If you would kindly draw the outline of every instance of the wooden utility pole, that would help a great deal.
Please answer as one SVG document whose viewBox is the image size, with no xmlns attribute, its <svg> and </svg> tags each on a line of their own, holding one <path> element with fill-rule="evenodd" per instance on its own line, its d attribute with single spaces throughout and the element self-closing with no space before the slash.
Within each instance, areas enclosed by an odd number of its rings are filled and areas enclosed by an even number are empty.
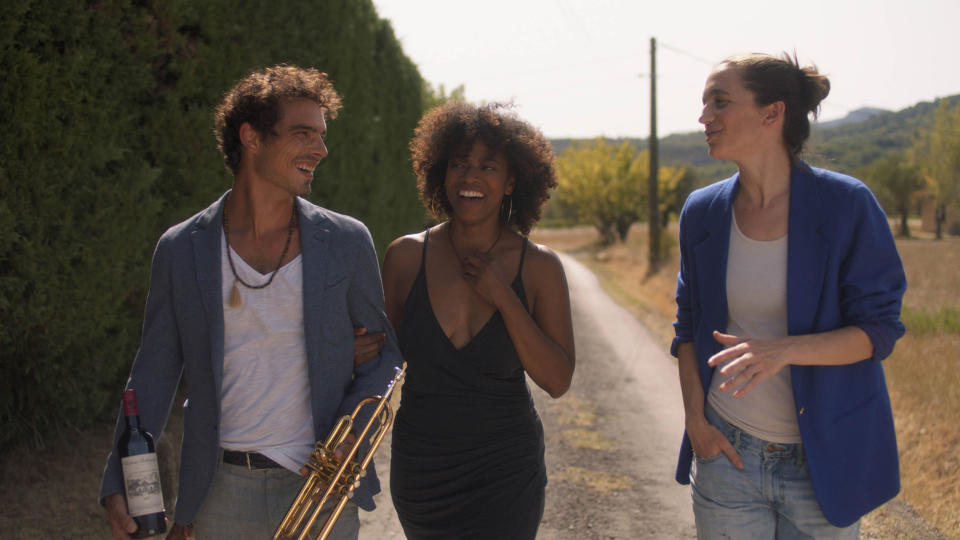
<svg viewBox="0 0 960 540">
<path fill-rule="evenodd" d="M 657 270 L 661 259 L 660 248 L 660 222 L 658 208 L 658 152 L 656 90 L 656 38 L 650 37 L 650 91 L 651 99 L 650 120 L 651 118 L 649 149 L 649 162 L 650 166 L 649 177 L 648 203 L 649 243 L 649 255 L 648 272 L 652 274 Z"/>
</svg>

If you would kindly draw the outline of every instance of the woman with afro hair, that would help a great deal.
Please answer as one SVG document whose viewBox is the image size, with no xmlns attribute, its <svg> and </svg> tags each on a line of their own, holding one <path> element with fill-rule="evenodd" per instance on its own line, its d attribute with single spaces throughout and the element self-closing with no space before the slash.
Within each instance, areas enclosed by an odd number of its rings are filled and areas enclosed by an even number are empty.
<svg viewBox="0 0 960 540">
<path fill-rule="evenodd" d="M 546 481 L 543 430 L 525 380 L 525 374 L 555 399 L 568 391 L 574 370 L 574 345 L 568 287 L 558 255 L 526 238 L 556 183 L 551 146 L 540 132 L 498 104 L 480 106 L 450 101 L 424 115 L 410 145 L 422 203 L 440 224 L 391 242 L 385 257 L 383 275 L 387 311 L 409 367 L 393 434 L 390 486 L 394 504 L 407 538 L 535 538 L 543 512 Z"/>
</svg>

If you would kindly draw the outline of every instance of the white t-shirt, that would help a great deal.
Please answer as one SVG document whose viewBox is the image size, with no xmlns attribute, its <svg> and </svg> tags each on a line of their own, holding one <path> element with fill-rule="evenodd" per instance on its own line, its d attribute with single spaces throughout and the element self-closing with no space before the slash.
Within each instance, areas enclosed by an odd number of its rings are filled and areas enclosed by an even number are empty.
<svg viewBox="0 0 960 540">
<path fill-rule="evenodd" d="M 731 228 L 726 279 L 728 306 L 728 323 L 726 333 L 753 339 L 773 339 L 787 336 L 787 235 L 771 241 L 754 240 L 741 233 L 734 216 L 731 220 Z M 725 379 L 719 375 L 719 367 L 712 380 L 707 400 L 724 419 L 751 435 L 770 442 L 800 443 L 801 439 L 791 384 L 790 369 L 786 366 L 774 376 L 762 382 L 744 397 L 732 398 L 732 391 L 722 392 L 718 387 Z"/>
<path fill-rule="evenodd" d="M 302 282 L 302 260 L 300 255 L 279 269 L 270 286 L 260 289 L 251 289 L 238 284 L 243 305 L 236 307 L 229 306 L 229 296 L 234 284 L 234 277 L 227 259 L 227 242 L 223 236 L 221 245 L 222 295 L 224 318 L 224 359 L 221 407 L 220 446 L 227 450 L 259 452 L 295 473 L 307 460 L 315 442 L 304 336 Z M 269 278 L 246 264 L 230 247 L 236 274 L 249 284 L 263 284 Z"/>
</svg>

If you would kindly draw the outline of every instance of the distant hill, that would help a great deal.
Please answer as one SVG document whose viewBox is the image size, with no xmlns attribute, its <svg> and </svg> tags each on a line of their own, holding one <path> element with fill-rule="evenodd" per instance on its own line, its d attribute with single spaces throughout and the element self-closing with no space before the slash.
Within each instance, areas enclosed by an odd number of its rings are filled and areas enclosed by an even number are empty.
<svg viewBox="0 0 960 540">
<path fill-rule="evenodd" d="M 911 146 L 920 131 L 932 126 L 934 112 L 942 99 L 947 101 L 951 106 L 960 101 L 960 94 L 923 103 L 895 112 L 872 108 L 864 108 L 853 111 L 844 118 L 827 122 L 814 124 L 804 157 L 810 164 L 852 174 L 861 168 L 893 152 L 901 151 Z M 713 160 L 708 155 L 703 132 L 693 132 L 670 135 L 661 139 L 659 144 L 661 164 L 669 166 L 694 166 L 703 185 L 728 176 L 737 170 L 732 163 Z M 555 151 L 559 156 L 575 139 L 551 139 Z M 646 149 L 649 141 L 644 139 L 625 139 L 639 149 Z M 611 143 L 620 144 L 624 139 L 607 139 Z"/>
<path fill-rule="evenodd" d="M 891 112 L 884 109 L 864 107 L 850 112 L 845 117 L 835 120 L 817 123 L 817 127 L 820 129 L 831 128 L 847 124 L 862 122 L 878 114 Z"/>
<path fill-rule="evenodd" d="M 884 157 L 893 152 L 905 150 L 912 145 L 922 130 L 931 128 L 933 122 L 934 112 L 942 100 L 946 100 L 951 107 L 960 102 L 960 95 L 954 95 L 931 102 L 924 102 L 896 112 L 884 112 L 873 115 L 863 121 L 852 123 L 845 123 L 827 128 L 819 127 L 813 130 L 809 145 L 808 160 L 813 164 L 851 173 Z"/>
</svg>

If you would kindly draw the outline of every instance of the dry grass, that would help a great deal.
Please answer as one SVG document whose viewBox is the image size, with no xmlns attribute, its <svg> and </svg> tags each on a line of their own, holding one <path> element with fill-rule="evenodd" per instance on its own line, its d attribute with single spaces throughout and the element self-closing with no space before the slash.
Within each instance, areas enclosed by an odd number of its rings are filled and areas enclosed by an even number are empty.
<svg viewBox="0 0 960 540">
<path fill-rule="evenodd" d="M 109 527 L 105 511 L 98 502 L 102 474 L 113 436 L 113 422 L 104 422 L 86 429 L 63 434 L 41 449 L 18 448 L 5 453 L 0 460 L 0 538 L 22 540 L 44 538 L 95 539 L 109 538 Z M 172 517 L 173 501 L 177 486 L 174 470 L 182 432 L 182 415 L 175 410 L 169 419 L 166 434 L 157 444 L 161 471 L 161 480 L 168 517 Z"/>
<path fill-rule="evenodd" d="M 43 450 L 18 449 L 6 454 L 0 464 L 0 483 L 3 487 L 0 499 L 0 537 L 16 539 L 48 538 L 56 536 L 71 538 L 101 538 L 108 534 L 106 514 L 97 502 L 101 475 L 112 436 L 112 426 L 105 425 L 77 433 L 69 441 L 62 440 Z"/>
<path fill-rule="evenodd" d="M 606 494 L 617 491 L 622 491 L 630 489 L 633 485 L 632 481 L 626 476 L 605 471 L 592 470 L 580 467 L 568 467 L 563 470 L 552 474 L 551 481 L 565 481 L 587 487 L 602 494 Z"/>
<path fill-rule="evenodd" d="M 948 538 L 960 538 L 960 459 L 956 452 L 960 444 L 960 427 L 956 417 L 960 412 L 960 334 L 949 314 L 960 312 L 960 288 L 957 284 L 960 266 L 960 242 L 954 239 L 936 242 L 928 240 L 904 240 L 897 244 L 907 272 L 908 288 L 904 301 L 904 320 L 909 332 L 898 344 L 895 353 L 884 363 L 894 409 L 900 448 L 903 497 L 916 508 Z"/>
<path fill-rule="evenodd" d="M 907 272 L 908 290 L 904 300 L 904 319 L 909 334 L 899 342 L 894 353 L 884 364 L 894 409 L 901 460 L 902 498 L 919 512 L 925 520 L 948 538 L 960 539 L 960 460 L 957 450 L 960 446 L 960 424 L 956 420 L 960 407 L 960 289 L 956 281 L 960 276 L 960 240 L 912 239 L 897 242 Z M 626 243 L 602 248 L 597 245 L 597 235 L 589 228 L 533 231 L 532 238 L 555 249 L 573 253 L 599 276 L 607 292 L 642 321 L 665 347 L 673 335 L 675 277 L 679 267 L 678 252 L 673 246 L 668 260 L 657 273 L 649 274 L 646 261 L 646 227 L 634 227 Z M 872 516 L 864 523 L 867 537 L 902 537 L 902 523 Z M 676 239 L 675 227 L 666 233 L 667 238 Z M 893 512 L 889 505 L 874 513 Z"/>
</svg>

